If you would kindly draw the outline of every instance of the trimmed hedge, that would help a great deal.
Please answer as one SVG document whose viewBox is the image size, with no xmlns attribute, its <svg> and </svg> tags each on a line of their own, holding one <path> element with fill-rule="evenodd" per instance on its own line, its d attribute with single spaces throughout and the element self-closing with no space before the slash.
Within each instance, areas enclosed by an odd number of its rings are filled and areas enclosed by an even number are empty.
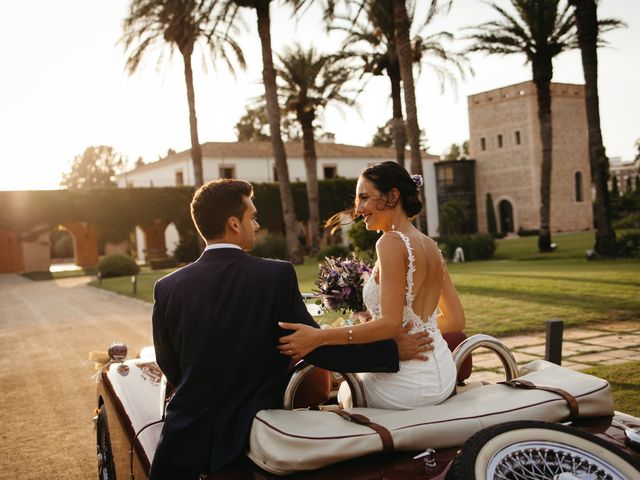
<svg viewBox="0 0 640 480">
<path fill-rule="evenodd" d="M 348 237 L 352 244 L 356 253 L 363 253 L 371 257 L 375 256 L 375 246 L 378 239 L 380 238 L 381 234 L 375 231 L 367 230 L 364 220 L 359 220 L 352 225 L 348 232 Z"/>
<path fill-rule="evenodd" d="M 620 234 L 616 241 L 618 256 L 630 258 L 640 258 L 640 228 L 639 229 L 626 231 Z"/>
<path fill-rule="evenodd" d="M 119 254 L 112 254 L 104 257 L 100 260 L 96 268 L 96 270 L 102 278 L 105 278 L 121 276 L 134 275 L 138 273 L 140 269 L 133 258 Z"/>
<path fill-rule="evenodd" d="M 456 235 L 446 238 L 443 252 L 448 259 L 452 259 L 454 255 L 456 248 L 461 247 L 464 252 L 465 261 L 482 260 L 487 260 L 492 258 L 496 249 L 495 239 L 491 235 L 485 234 L 477 234 L 473 235 Z"/>
<path fill-rule="evenodd" d="M 135 226 L 159 219 L 175 223 L 181 237 L 197 236 L 190 217 L 189 207 L 194 191 L 193 186 L 182 187 L 68 190 L 44 191 L 0 191 L 0 228 L 20 234 L 23 239 L 34 237 L 32 230 L 37 226 L 47 226 L 51 228 L 71 222 L 85 222 L 95 226 L 100 233 L 102 239 L 109 242 L 119 242 L 128 238 Z M 319 181 L 320 215 L 323 220 L 337 212 L 352 207 L 356 182 L 354 178 Z M 262 226 L 272 232 L 283 232 L 284 228 L 278 183 L 255 183 L 254 188 L 254 202 L 258 210 L 259 220 Z M 308 206 L 305 183 L 300 182 L 292 183 L 296 215 L 299 221 L 308 221 Z M 186 253 L 186 259 L 193 255 Z"/>
<path fill-rule="evenodd" d="M 251 253 L 253 255 L 258 257 L 287 260 L 286 240 L 284 235 L 280 234 L 269 233 L 257 242 Z"/>
</svg>

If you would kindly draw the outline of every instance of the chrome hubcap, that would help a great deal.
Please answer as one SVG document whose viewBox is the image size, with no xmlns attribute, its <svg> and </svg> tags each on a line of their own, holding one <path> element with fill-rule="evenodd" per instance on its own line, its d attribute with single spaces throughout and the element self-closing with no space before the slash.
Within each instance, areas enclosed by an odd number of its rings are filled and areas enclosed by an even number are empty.
<svg viewBox="0 0 640 480">
<path fill-rule="evenodd" d="M 587 452 L 569 445 L 554 442 L 532 441 L 530 442 L 518 442 L 496 453 L 487 467 L 487 478 L 503 480 L 625 480 L 624 476 L 614 467 L 607 462 Z"/>
</svg>

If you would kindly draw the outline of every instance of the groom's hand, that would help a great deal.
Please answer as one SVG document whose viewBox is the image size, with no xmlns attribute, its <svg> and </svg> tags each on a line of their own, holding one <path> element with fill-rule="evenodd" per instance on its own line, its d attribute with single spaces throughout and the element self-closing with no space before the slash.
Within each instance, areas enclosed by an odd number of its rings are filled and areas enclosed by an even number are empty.
<svg viewBox="0 0 640 480">
<path fill-rule="evenodd" d="M 409 332 L 411 325 L 402 328 L 401 333 L 394 339 L 398 346 L 398 355 L 400 361 L 412 360 L 416 359 L 421 360 L 428 360 L 428 356 L 426 352 L 433 350 L 433 341 L 428 332 L 424 331 L 409 335 Z"/>
</svg>

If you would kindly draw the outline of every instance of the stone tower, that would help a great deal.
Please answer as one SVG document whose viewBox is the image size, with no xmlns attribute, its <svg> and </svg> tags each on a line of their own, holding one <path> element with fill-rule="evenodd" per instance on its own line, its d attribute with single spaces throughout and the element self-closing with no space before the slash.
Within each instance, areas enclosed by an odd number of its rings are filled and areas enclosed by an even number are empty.
<svg viewBox="0 0 640 480">
<path fill-rule="evenodd" d="M 542 153 L 537 112 L 536 87 L 532 81 L 521 83 L 469 96 L 468 101 L 470 136 L 470 157 L 476 160 L 476 199 L 478 226 L 479 232 L 487 232 L 486 194 L 491 193 L 499 231 L 516 233 L 519 229 L 534 230 L 539 228 L 540 182 Z M 584 85 L 551 83 L 553 139 L 551 193 L 551 232 L 586 230 L 593 228 L 592 205 Z"/>
</svg>

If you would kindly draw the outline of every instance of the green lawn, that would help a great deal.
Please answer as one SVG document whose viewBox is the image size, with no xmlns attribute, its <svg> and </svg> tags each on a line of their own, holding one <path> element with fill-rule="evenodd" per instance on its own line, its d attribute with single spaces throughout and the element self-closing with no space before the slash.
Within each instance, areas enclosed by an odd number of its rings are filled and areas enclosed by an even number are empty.
<svg viewBox="0 0 640 480">
<path fill-rule="evenodd" d="M 640 397 L 640 362 L 636 361 L 617 365 L 596 367 L 582 371 L 598 377 L 607 379 L 610 383 L 614 399 L 614 408 L 619 411 L 638 417 L 640 417 L 640 402 L 637 401 Z"/>
<path fill-rule="evenodd" d="M 593 233 L 585 232 L 576 234 L 560 234 L 553 236 L 558 248 L 556 252 L 542 255 L 535 253 L 537 237 L 499 240 L 495 260 L 449 265 L 449 270 L 463 303 L 467 319 L 466 334 L 483 333 L 498 336 L 520 333 L 545 331 L 545 320 L 556 318 L 563 320 L 566 328 L 580 325 L 640 318 L 640 259 L 590 261 L 584 260 L 584 250 L 591 247 Z M 144 271 L 138 277 L 138 293 L 133 295 L 130 277 L 104 279 L 101 287 L 151 302 L 153 282 L 172 270 Z M 301 292 L 312 292 L 318 271 L 318 262 L 308 258 L 304 265 L 296 266 Z M 332 322 L 339 314 L 329 314 L 321 321 Z"/>
</svg>

